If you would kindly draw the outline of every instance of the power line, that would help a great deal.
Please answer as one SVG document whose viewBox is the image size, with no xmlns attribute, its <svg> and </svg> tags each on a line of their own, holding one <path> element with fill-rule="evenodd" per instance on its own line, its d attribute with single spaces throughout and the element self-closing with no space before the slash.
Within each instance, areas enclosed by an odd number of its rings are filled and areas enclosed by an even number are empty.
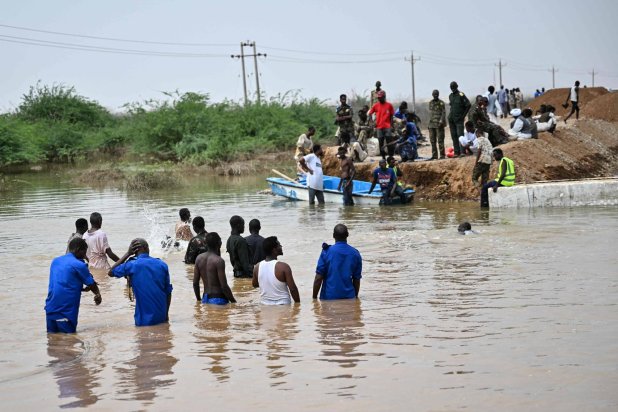
<svg viewBox="0 0 618 412">
<path fill-rule="evenodd" d="M 19 30 L 65 36 L 102 40 L 133 43 L 151 44 L 177 46 L 197 46 L 220 47 L 226 47 L 233 46 L 233 44 L 221 43 L 198 43 L 176 42 L 166 42 L 118 38 L 87 35 L 61 32 L 37 29 L 19 26 L 0 24 L 0 27 L 9 28 Z"/>
</svg>

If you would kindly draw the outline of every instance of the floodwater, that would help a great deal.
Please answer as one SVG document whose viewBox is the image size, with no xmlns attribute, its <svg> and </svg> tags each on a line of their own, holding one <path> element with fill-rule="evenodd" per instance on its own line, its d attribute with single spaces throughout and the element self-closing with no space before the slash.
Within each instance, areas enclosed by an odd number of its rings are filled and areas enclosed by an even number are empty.
<svg viewBox="0 0 618 412">
<path fill-rule="evenodd" d="M 14 190 L 0 193 L 0 404 L 5 411 L 87 407 L 96 410 L 263 410 L 392 411 L 396 410 L 613 411 L 618 409 L 618 299 L 617 208 L 611 207 L 480 212 L 475 203 L 422 203 L 388 208 L 327 206 L 313 207 L 256 193 L 266 187 L 262 177 L 195 179 L 191 184 L 171 190 L 136 193 L 73 186 L 62 171 L 17 175 Z M 92 211 L 101 211 L 112 249 L 120 256 L 134 237 L 147 237 L 155 255 L 168 262 L 174 287 L 169 324 L 139 328 L 133 325 L 133 303 L 129 301 L 124 282 L 95 273 L 103 294 L 103 304 L 95 307 L 90 293 L 83 296 L 77 335 L 46 335 L 43 305 L 47 291 L 49 264 L 53 257 L 63 254 L 76 217 L 88 217 Z M 301 296 L 301 304 L 289 307 L 262 307 L 248 279 L 234 279 L 227 264 L 228 279 L 239 303 L 225 307 L 210 307 L 196 303 L 192 287 L 192 267 L 182 264 L 183 252 L 162 252 L 157 245 L 171 231 L 180 206 L 206 218 L 208 231 L 218 231 L 225 242 L 229 232 L 228 219 L 234 214 L 262 220 L 262 235 L 278 235 L 285 251 L 281 259 L 291 265 Z M 365 261 L 359 300 L 321 302 L 310 299 L 314 270 L 322 242 L 331 242 L 332 227 L 341 221 L 350 226 L 350 244 L 359 249 Z M 460 237 L 455 227 L 467 219 L 480 234 Z"/>
</svg>

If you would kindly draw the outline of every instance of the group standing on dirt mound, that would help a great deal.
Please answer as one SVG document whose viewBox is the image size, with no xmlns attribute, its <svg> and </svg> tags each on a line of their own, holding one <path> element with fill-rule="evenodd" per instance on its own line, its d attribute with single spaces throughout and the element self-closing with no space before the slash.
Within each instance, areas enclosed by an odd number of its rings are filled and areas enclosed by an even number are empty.
<svg viewBox="0 0 618 412">
<path fill-rule="evenodd" d="M 552 104 L 542 105 L 535 113 L 530 107 L 524 107 L 523 93 L 517 88 L 506 89 L 503 84 L 498 91 L 491 85 L 483 95 L 477 95 L 472 104 L 464 92 L 460 91 L 458 83 L 454 81 L 449 84 L 451 92 L 448 97 L 448 106 L 441 98 L 438 90 L 432 90 L 432 100 L 428 102 L 429 115 L 428 128 L 431 157 L 420 157 L 418 148 L 426 138 L 421 131 L 421 120 L 415 112 L 409 110 L 407 102 L 401 102 L 396 111 L 389 101 L 379 80 L 369 98 L 371 106 L 365 105 L 357 111 L 358 120 L 354 121 L 354 110 L 348 103 L 347 95 L 341 93 L 336 111 L 335 123 L 338 127 L 336 135 L 339 147 L 337 155 L 341 163 L 342 178 L 349 181 L 350 162 L 363 162 L 371 156 L 379 156 L 384 160 L 399 155 L 401 163 L 407 162 L 441 160 L 454 157 L 476 156 L 474 171 L 472 177 L 475 184 L 481 176 L 481 187 L 486 184 L 494 148 L 511 141 L 537 138 L 540 132 L 554 133 L 557 125 L 556 109 Z M 323 147 L 317 156 L 313 150 L 315 129 L 312 125 L 297 141 L 295 157 L 300 175 L 308 173 L 307 162 L 318 162 L 326 151 Z M 579 118 L 579 80 L 569 92 L 565 106 L 571 105 L 571 113 L 564 119 L 565 123 L 572 114 Z M 448 124 L 453 147 L 445 148 L 445 131 Z M 318 185 L 311 188 L 320 203 L 322 188 Z M 499 120 L 511 117 L 511 121 L 508 130 L 502 127 Z M 535 90 L 535 97 L 544 96 L 545 88 Z M 340 190 L 349 191 L 351 186 L 345 182 Z M 388 187 L 393 188 L 394 184 L 389 183 Z M 311 175 L 311 181 L 317 180 Z M 390 203 L 387 198 L 383 203 Z"/>
</svg>

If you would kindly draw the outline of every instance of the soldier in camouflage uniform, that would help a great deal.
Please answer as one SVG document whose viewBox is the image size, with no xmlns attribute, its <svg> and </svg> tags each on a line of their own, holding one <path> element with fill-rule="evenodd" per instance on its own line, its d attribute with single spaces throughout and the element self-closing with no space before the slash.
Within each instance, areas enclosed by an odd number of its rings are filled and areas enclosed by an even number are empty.
<svg viewBox="0 0 618 412">
<path fill-rule="evenodd" d="M 351 107 L 347 103 L 347 96 L 344 94 L 340 94 L 340 106 L 337 107 L 336 112 L 336 118 L 335 122 L 339 127 L 339 137 L 342 144 L 350 144 L 351 140 L 354 136 L 354 131 L 353 112 Z"/>
<path fill-rule="evenodd" d="M 365 152 L 367 149 L 367 140 L 373 136 L 374 125 L 372 120 L 366 115 L 369 109 L 366 105 L 358 111 L 358 117 L 359 119 L 355 126 L 356 136 L 357 134 L 357 140 Z"/>
<path fill-rule="evenodd" d="M 430 117 L 428 126 L 430 142 L 432 147 L 432 160 L 441 159 L 445 159 L 445 150 L 444 145 L 446 121 L 446 113 L 445 104 L 439 97 L 439 91 L 434 89 L 432 93 L 433 99 L 429 103 L 429 111 Z"/>
<path fill-rule="evenodd" d="M 495 147 L 501 144 L 508 142 L 508 133 L 500 126 L 490 121 L 487 111 L 488 99 L 487 97 L 481 97 L 474 108 L 469 114 L 468 118 L 473 124 L 476 129 L 488 134 L 488 138 L 493 147 Z"/>
<path fill-rule="evenodd" d="M 381 83 L 380 81 L 376 81 L 376 89 L 371 91 L 370 98 L 370 102 L 369 106 L 372 107 L 373 107 L 374 104 L 378 102 L 378 95 L 377 97 L 378 92 L 382 90 L 381 87 Z"/>
<path fill-rule="evenodd" d="M 459 92 L 457 83 L 453 81 L 450 84 L 450 88 L 452 92 L 449 96 L 450 109 L 448 119 L 450 132 L 453 144 L 455 157 L 461 155 L 459 140 L 459 136 L 463 136 L 465 131 L 464 126 L 464 120 L 471 106 L 470 102 L 463 92 Z"/>
</svg>

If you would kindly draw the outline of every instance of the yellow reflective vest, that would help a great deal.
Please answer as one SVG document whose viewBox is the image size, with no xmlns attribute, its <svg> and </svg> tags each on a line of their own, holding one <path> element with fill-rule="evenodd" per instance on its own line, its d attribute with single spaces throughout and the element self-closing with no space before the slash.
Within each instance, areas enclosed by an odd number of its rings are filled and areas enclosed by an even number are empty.
<svg viewBox="0 0 618 412">
<path fill-rule="evenodd" d="M 506 167 L 506 172 L 504 177 L 502 181 L 501 180 L 501 185 L 506 186 L 513 186 L 515 182 L 515 173 L 514 162 L 510 159 L 506 157 L 503 157 L 499 164 L 497 176 L 494 181 L 499 181 L 502 174 L 503 167 Z"/>
</svg>

